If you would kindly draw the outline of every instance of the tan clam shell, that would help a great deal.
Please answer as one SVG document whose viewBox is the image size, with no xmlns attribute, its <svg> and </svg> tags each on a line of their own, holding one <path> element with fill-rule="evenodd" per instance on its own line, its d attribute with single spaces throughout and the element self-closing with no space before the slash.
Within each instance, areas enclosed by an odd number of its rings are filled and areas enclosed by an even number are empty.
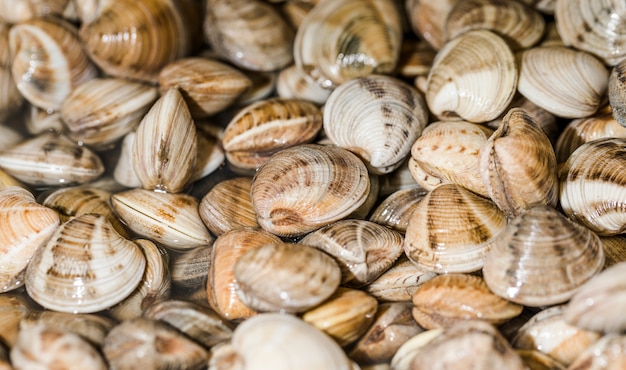
<svg viewBox="0 0 626 370">
<path fill-rule="evenodd" d="M 296 65 L 290 65 L 280 71 L 276 83 L 276 92 L 281 98 L 290 99 L 303 99 L 320 105 L 325 103 L 332 90 L 325 89 L 316 83 L 306 78 L 302 70 L 298 69 Z M 294 2 L 287 2 L 284 4 L 289 4 Z"/>
<path fill-rule="evenodd" d="M 549 139 L 537 123 L 527 112 L 520 108 L 512 108 L 503 119 L 501 125 L 480 149 L 479 160 L 480 174 L 485 184 L 490 197 L 507 215 L 512 217 L 520 213 L 523 209 L 542 204 L 555 206 L 558 200 L 558 179 L 556 169 L 556 155 Z"/>
<path fill-rule="evenodd" d="M 341 282 L 341 270 L 333 258 L 321 251 L 311 246 L 279 242 L 263 244 L 244 253 L 234 264 L 233 270 L 236 281 L 237 294 L 243 303 L 257 311 L 288 312 L 304 312 L 326 300 L 335 292 Z"/>
<path fill-rule="evenodd" d="M 217 113 L 225 109 L 232 104 L 252 85 L 252 81 L 242 72 L 224 63 L 214 60 L 196 57 L 190 57 L 177 60 L 167 65 L 159 72 L 158 79 L 160 93 L 164 93 L 171 88 L 179 88 L 194 118 L 206 117 Z"/>
<path fill-rule="evenodd" d="M 0 3 L 0 21 L 8 23 L 17 23 L 38 17 L 47 16 L 63 16 L 72 1 L 73 0 L 2 0 Z"/>
<path fill-rule="evenodd" d="M 370 294 L 382 302 L 407 302 L 411 300 L 414 293 L 421 284 L 438 275 L 436 273 L 418 268 L 413 262 L 403 255 L 390 268 L 369 284 L 361 288 L 366 292 Z"/>
<path fill-rule="evenodd" d="M 412 214 L 407 227 L 404 246 L 405 254 L 420 268 L 440 273 L 469 272 L 481 270 L 487 253 L 492 246 L 496 237 L 506 227 L 506 218 L 493 202 L 477 195 L 457 185 L 450 184 L 437 187 L 421 199 Z"/>
<path fill-rule="evenodd" d="M 411 155 L 407 162 L 407 167 L 413 181 L 420 187 L 426 190 L 430 191 L 443 184 L 449 184 L 451 183 L 441 177 L 435 176 L 427 171 L 422 165 L 422 164 L 415 159 Z"/>
<path fill-rule="evenodd" d="M 23 319 L 32 313 L 35 308 L 32 300 L 23 293 L 6 292 L 0 295 L 0 339 L 10 347 L 14 345 L 18 337 L 20 324 Z"/>
<path fill-rule="evenodd" d="M 409 22 L 414 33 L 419 36 L 431 45 L 436 50 L 441 49 L 447 40 L 445 29 L 447 19 L 449 14 L 459 0 L 407 0 L 405 3 L 406 10 Z"/>
<path fill-rule="evenodd" d="M 60 226 L 47 244 L 38 249 L 30 262 L 26 271 L 26 286 L 29 296 L 46 308 L 62 312 L 91 313 L 108 308 L 121 301 L 134 290 L 142 278 L 146 263 L 145 257 L 137 245 L 119 235 L 103 215 L 87 214 L 76 217 Z"/>
<path fill-rule="evenodd" d="M 11 29 L 9 35 L 9 44 L 13 58 L 11 68 L 14 81 L 24 98 L 34 105 L 46 109 L 59 109 L 74 88 L 84 82 L 96 77 L 97 70 L 88 58 L 79 41 L 75 26 L 59 18 L 51 17 L 37 18 L 14 25 Z"/>
<path fill-rule="evenodd" d="M 60 224 L 59 216 L 56 211 L 37 203 L 33 195 L 28 191 L 19 187 L 9 187 L 0 191 L 0 223 L 3 227 L 0 240 L 0 291 L 4 292 L 18 288 L 24 284 L 23 273 L 27 265 L 38 248 L 49 240 Z"/>
<path fill-rule="evenodd" d="M 353 79 L 344 83 L 333 91 L 326 102 L 324 109 L 324 130 L 328 138 L 336 145 L 347 149 L 359 155 L 366 163 L 372 172 L 379 174 L 389 173 L 401 165 L 404 159 L 410 152 L 412 144 L 420 135 L 428 120 L 428 112 L 423 98 L 416 89 L 400 80 L 392 77 L 380 75 L 371 75 Z"/>
<path fill-rule="evenodd" d="M 248 177 L 238 177 L 219 182 L 202 198 L 199 207 L 199 213 L 202 220 L 207 227 L 214 235 L 218 236 L 228 231 L 241 227 L 259 227 L 250 196 L 250 192 L 252 179 Z"/>
<path fill-rule="evenodd" d="M 626 4 L 620 1 L 604 0 L 575 0 L 565 2 L 557 0 L 554 15 L 558 31 L 565 44 L 591 53 L 601 58 L 609 65 L 614 65 L 621 61 L 626 55 Z"/>
<path fill-rule="evenodd" d="M 610 236 L 601 237 L 601 239 L 605 256 L 605 269 L 611 266 L 622 262 L 626 262 L 626 235 L 620 235 Z"/>
<path fill-rule="evenodd" d="M 68 128 L 70 137 L 87 145 L 98 148 L 106 148 L 128 133 L 136 128 L 143 117 L 158 98 L 157 88 L 148 85 L 119 78 L 96 78 L 82 84 L 73 90 L 61 106 L 61 116 Z"/>
<path fill-rule="evenodd" d="M 0 169 L 0 190 L 3 190 L 9 187 L 13 186 L 20 187 L 25 187 L 19 181 L 11 176 L 3 170 Z"/>
<path fill-rule="evenodd" d="M 342 272 L 342 284 L 352 286 L 362 286 L 371 282 L 393 265 L 403 252 L 403 239 L 401 234 L 385 227 L 369 221 L 344 219 L 331 224 L 310 233 L 300 240 L 299 243 L 317 248 L 334 257 Z"/>
<path fill-rule="evenodd" d="M 184 100 L 179 90 L 172 88 L 155 103 L 141 121 L 137 129 L 133 151 L 133 167 L 137 176 L 141 182 L 143 188 L 175 193 L 182 191 L 195 173 L 197 158 L 197 140 L 196 127 Z"/>
<path fill-rule="evenodd" d="M 416 188 L 402 189 L 395 192 L 383 199 L 372 212 L 369 217 L 369 221 L 382 225 L 404 234 L 406 230 L 410 216 L 419 200 L 423 198 L 427 194 L 427 190 L 417 187 Z"/>
<path fill-rule="evenodd" d="M 98 155 L 88 148 L 78 144 L 66 136 L 49 132 L 45 132 L 36 136 L 27 139 L 15 145 L 0 152 L 0 167 L 10 175 L 27 184 L 58 186 L 69 186 L 87 183 L 96 179 L 104 172 L 104 167 Z"/>
<path fill-rule="evenodd" d="M 31 105 L 25 116 L 25 126 L 28 132 L 33 135 L 37 135 L 46 131 L 63 132 L 67 131 L 67 128 L 61 117 L 60 111 L 50 111 Z"/>
<path fill-rule="evenodd" d="M 20 320 L 20 330 L 34 326 L 44 325 L 52 329 L 73 333 L 80 336 L 96 347 L 100 347 L 103 343 L 107 333 L 116 323 L 114 319 L 98 314 L 72 313 L 62 312 L 47 310 L 32 310 Z"/>
<path fill-rule="evenodd" d="M 558 361 L 551 357 L 537 350 L 527 350 L 515 349 L 516 353 L 518 354 L 529 369 L 534 370 L 566 370 L 566 366 L 562 364 Z"/>
<path fill-rule="evenodd" d="M 314 144 L 306 144 L 283 150 L 273 156 L 257 172 L 252 182 L 251 196 L 259 225 L 266 230 L 281 236 L 290 236 L 301 235 L 344 218 L 362 205 L 369 194 L 370 183 L 366 167 L 358 157 L 343 148 Z"/>
<path fill-rule="evenodd" d="M 122 220 L 130 229 L 138 234 L 157 242 L 172 250 L 183 251 L 208 244 L 212 241 L 212 237 L 202 222 L 198 213 L 198 200 L 190 195 L 182 194 L 163 193 L 142 189 L 133 189 L 112 195 L 111 202 L 114 210 Z"/>
<path fill-rule="evenodd" d="M 137 188 L 141 187 L 141 182 L 136 173 L 133 166 L 134 143 L 136 135 L 135 130 L 126 134 L 119 145 L 120 147 L 119 155 L 113 171 L 113 177 L 117 183 L 129 188 Z"/>
<path fill-rule="evenodd" d="M 290 64 L 293 60 L 293 44 L 294 32 L 287 22 L 275 8 L 263 1 L 257 0 L 248 1 L 236 0 L 208 0 L 204 23 L 204 32 L 205 38 L 216 53 L 230 62 L 246 69 L 258 71 L 273 71 Z"/>
<path fill-rule="evenodd" d="M 208 278 L 207 273 L 211 268 L 211 256 L 213 249 L 212 245 L 210 246 L 203 245 L 184 252 L 179 254 L 172 255 L 172 259 L 169 264 L 169 269 L 172 281 L 176 288 L 182 287 L 188 289 L 206 289 L 206 286 Z"/>
<path fill-rule="evenodd" d="M 614 138 L 605 138 L 585 143 L 572 153 L 560 170 L 560 204 L 565 214 L 577 222 L 581 223 L 600 235 L 614 235 L 622 233 L 626 230 L 626 217 L 622 205 L 625 201 L 626 192 L 623 190 L 626 183 L 623 173 L 626 144 L 626 139 Z"/>
<path fill-rule="evenodd" d="M 569 369 L 592 370 L 599 369 L 618 370 L 626 366 L 626 336 L 622 334 L 612 333 L 603 336 L 584 351 L 580 355 L 570 366 Z"/>
<path fill-rule="evenodd" d="M 239 111 L 230 121 L 226 127 L 222 139 L 222 144 L 229 162 L 236 167 L 246 169 L 256 169 L 266 162 L 269 156 L 283 149 L 313 141 L 322 127 L 322 112 L 313 104 L 303 100 L 272 98 L 251 104 Z"/>
<path fill-rule="evenodd" d="M 526 210 L 512 220 L 496 238 L 484 264 L 483 275 L 488 286 L 494 293 L 511 301 L 531 307 L 561 303 L 569 299 L 579 287 L 602 269 L 604 261 L 604 255 L 601 242 L 597 235 L 586 228 L 571 221 L 554 208 L 547 206 L 536 206 Z"/>
<path fill-rule="evenodd" d="M 560 46 L 544 46 L 529 49 L 522 52 L 520 58 L 520 67 L 518 89 L 521 94 L 540 107 L 557 116 L 567 118 L 581 118 L 593 114 L 599 107 L 608 88 L 609 72 L 602 62 L 590 54 L 582 51 L 573 50 Z"/>
<path fill-rule="evenodd" d="M 23 103 L 24 99 L 16 85 L 11 72 L 11 68 L 12 58 L 9 47 L 9 35 L 10 25 L 0 22 L 0 119 L 7 117 L 19 110 Z"/>
<path fill-rule="evenodd" d="M 494 119 L 504 111 L 512 100 L 516 91 L 518 75 L 518 71 L 512 51 L 501 36 L 487 30 L 471 30 L 446 43 L 436 56 L 428 76 L 426 95 L 426 101 L 432 113 L 441 119 L 452 119 L 459 118 L 472 122 L 484 122 Z"/>
<path fill-rule="evenodd" d="M 612 114 L 615 120 L 622 126 L 626 127 L 626 61 L 622 61 L 612 68 L 609 76 L 608 89 L 608 98 Z"/>
<path fill-rule="evenodd" d="M 523 307 L 505 300 L 491 292 L 481 277 L 465 274 L 445 274 L 431 279 L 419 286 L 413 295 L 412 300 L 414 307 L 412 311 L 413 316 L 420 326 L 426 329 L 433 329 L 452 326 L 460 321 L 469 320 L 483 320 L 494 325 L 499 325 L 518 315 L 522 312 Z"/>
<path fill-rule="evenodd" d="M 296 66 L 322 87 L 333 88 L 351 79 L 372 74 L 384 74 L 392 72 L 396 66 L 400 51 L 402 34 L 399 12 L 394 3 L 386 0 L 350 0 L 346 1 L 325 1 L 317 5 L 311 10 L 298 29 L 294 45 L 294 54 Z"/>
</svg>

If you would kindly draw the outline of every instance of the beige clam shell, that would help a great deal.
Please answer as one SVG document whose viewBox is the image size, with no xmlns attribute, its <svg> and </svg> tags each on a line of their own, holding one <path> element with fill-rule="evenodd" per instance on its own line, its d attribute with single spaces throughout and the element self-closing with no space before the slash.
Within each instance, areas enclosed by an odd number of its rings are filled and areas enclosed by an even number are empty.
<svg viewBox="0 0 626 370">
<path fill-rule="evenodd" d="M 303 99 L 320 105 L 325 103 L 332 90 L 325 89 L 316 83 L 306 78 L 302 70 L 298 69 L 296 65 L 290 65 L 280 71 L 276 83 L 276 92 L 281 98 L 294 99 Z M 287 2 L 284 4 L 290 4 L 295 2 Z"/>
<path fill-rule="evenodd" d="M 121 301 L 134 290 L 142 278 L 146 263 L 145 257 L 137 245 L 119 235 L 103 215 L 87 214 L 76 217 L 59 227 L 48 243 L 37 250 L 26 271 L 26 288 L 30 297 L 43 306 L 49 309 L 62 312 L 90 313 L 106 309 Z"/>
<path fill-rule="evenodd" d="M 11 68 L 12 58 L 9 47 L 9 34 L 10 26 L 4 23 L 0 23 L 0 119 L 4 119 L 19 110 L 23 103 L 24 99 L 16 85 L 11 72 Z"/>
<path fill-rule="evenodd" d="M 406 230 L 410 217 L 418 201 L 426 195 L 427 191 L 419 187 L 414 188 L 402 189 L 394 192 L 382 200 L 369 216 L 369 221 L 382 225 L 404 234 Z"/>
<path fill-rule="evenodd" d="M 405 5 L 406 11 L 411 28 L 415 34 L 419 36 L 436 50 L 441 49 L 447 40 L 445 28 L 448 15 L 457 3 L 463 1 L 455 0 L 406 0 Z"/>
<path fill-rule="evenodd" d="M 202 198 L 199 207 L 199 213 L 202 220 L 207 227 L 214 235 L 218 236 L 230 230 L 242 227 L 259 227 L 251 200 L 250 193 L 252 179 L 248 177 L 238 177 L 219 182 Z"/>
<path fill-rule="evenodd" d="M 613 116 L 622 126 L 626 127 L 626 80 L 625 76 L 626 70 L 626 60 L 622 61 L 612 68 L 609 76 L 608 89 L 608 98 L 611 110 Z"/>
<path fill-rule="evenodd" d="M 612 333 L 604 336 L 590 346 L 570 365 L 569 369 L 593 370 L 597 369 L 618 370 L 626 366 L 626 336 L 622 334 Z"/>
<path fill-rule="evenodd" d="M 438 275 L 434 272 L 428 271 L 421 269 L 417 266 L 403 254 L 390 268 L 369 284 L 361 288 L 366 292 L 370 294 L 382 302 L 406 302 L 411 301 L 413 294 L 420 285 Z"/>
<path fill-rule="evenodd" d="M 47 16 L 63 16 L 64 14 L 71 5 L 72 1 L 68 0 L 2 0 L 0 3 L 0 20 L 7 23 L 17 23 L 38 17 Z"/>
</svg>

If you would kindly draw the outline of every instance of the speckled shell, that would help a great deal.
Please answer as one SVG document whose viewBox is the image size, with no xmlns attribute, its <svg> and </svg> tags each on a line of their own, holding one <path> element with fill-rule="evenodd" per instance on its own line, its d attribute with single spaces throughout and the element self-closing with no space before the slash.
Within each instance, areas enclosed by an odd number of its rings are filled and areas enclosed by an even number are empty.
<svg viewBox="0 0 626 370">
<path fill-rule="evenodd" d="M 394 192 L 382 200 L 369 216 L 369 221 L 382 225 L 404 234 L 406 230 L 410 216 L 415 208 L 417 202 L 423 198 L 427 194 L 426 190 L 419 187 L 414 188 L 402 189 Z"/>
<path fill-rule="evenodd" d="M 438 186 L 420 200 L 409 220 L 405 237 L 404 249 L 407 256 L 420 268 L 440 273 L 463 272 L 469 272 L 481 270 L 487 253 L 492 246 L 494 239 L 506 226 L 506 217 L 496 206 L 493 202 L 457 185 L 451 184 Z"/>
<path fill-rule="evenodd" d="M 626 60 L 623 60 L 611 69 L 608 84 L 608 98 L 611 108 L 612 115 L 622 126 L 626 127 Z"/>
<path fill-rule="evenodd" d="M 207 272 L 212 268 L 211 257 L 213 249 L 213 245 L 203 245 L 181 253 L 171 254 L 172 259 L 169 263 L 169 267 L 172 283 L 178 288 L 185 288 L 185 290 L 206 289 L 207 279 Z"/>
<path fill-rule="evenodd" d="M 413 294 L 420 285 L 438 275 L 434 272 L 428 271 L 421 269 L 417 266 L 403 254 L 390 268 L 369 284 L 361 288 L 366 292 L 372 295 L 382 302 L 407 302 L 411 300 Z"/>
<path fill-rule="evenodd" d="M 37 303 L 49 309 L 62 312 L 88 313 L 100 311 L 110 307 L 127 297 L 137 286 L 142 278 L 146 263 L 145 257 L 137 245 L 119 235 L 104 216 L 92 214 L 86 214 L 74 218 L 59 227 L 48 243 L 38 249 L 27 267 L 25 280 L 27 292 Z"/>
<path fill-rule="evenodd" d="M 416 89 L 400 80 L 392 77 L 380 75 L 370 75 L 345 82 L 331 93 L 324 107 L 324 130 L 327 136 L 335 145 L 348 149 L 361 157 L 366 163 L 372 172 L 379 174 L 389 173 L 400 166 L 410 151 L 413 143 L 420 135 L 428 120 L 428 113 L 424 100 Z"/>
<path fill-rule="evenodd" d="M 370 183 L 366 167 L 357 156 L 342 148 L 315 144 L 306 144 L 283 150 L 273 156 L 259 169 L 254 178 L 251 189 L 252 202 L 260 226 L 266 230 L 281 236 L 289 236 L 302 235 L 343 218 L 351 213 L 363 204 L 369 194 Z"/>
<path fill-rule="evenodd" d="M 199 213 L 202 220 L 207 227 L 214 235 L 218 236 L 230 230 L 242 227 L 259 227 L 250 196 L 250 192 L 252 179 L 248 177 L 238 177 L 219 182 L 202 198 L 199 207 Z"/>
<path fill-rule="evenodd" d="M 571 221 L 551 206 L 537 206 L 528 209 L 509 222 L 506 228 L 495 238 L 492 248 L 487 256 L 483 270 L 484 279 L 491 290 L 505 299 L 528 306 L 543 306 L 560 303 L 568 300 L 579 287 L 602 269 L 604 261 L 604 255 L 601 242 L 597 235 L 586 228 Z"/>
</svg>

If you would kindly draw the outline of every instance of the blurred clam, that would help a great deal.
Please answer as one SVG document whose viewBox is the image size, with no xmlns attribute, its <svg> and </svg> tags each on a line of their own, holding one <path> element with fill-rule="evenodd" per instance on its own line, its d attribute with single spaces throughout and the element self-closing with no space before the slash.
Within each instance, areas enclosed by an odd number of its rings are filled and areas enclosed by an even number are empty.
<svg viewBox="0 0 626 370">
<path fill-rule="evenodd" d="M 0 152 L 0 167 L 10 175 L 25 183 L 34 185 L 69 186 L 87 183 L 99 177 L 104 171 L 104 167 L 98 155 L 86 147 L 79 145 L 66 136 L 49 132 L 45 132 L 36 136 L 27 139 L 15 145 Z"/>
<path fill-rule="evenodd" d="M 113 177 L 119 184 L 129 188 L 137 188 L 141 187 L 141 182 L 137 175 L 133 166 L 133 161 L 134 143 L 136 135 L 135 130 L 125 135 L 119 146 L 120 148 L 116 163 L 113 170 Z"/>
<path fill-rule="evenodd" d="M 464 33 L 446 43 L 436 56 L 428 76 L 426 95 L 426 101 L 432 113 L 443 120 L 456 119 L 460 118 L 467 121 L 480 123 L 494 119 L 504 111 L 512 100 L 516 91 L 518 76 L 518 71 L 512 51 L 503 38 L 488 30 L 472 30 Z"/>
<path fill-rule="evenodd" d="M 290 64 L 293 60 L 293 43 L 294 33 L 291 27 L 275 8 L 263 1 L 257 0 L 208 0 L 204 25 L 204 32 L 205 38 L 217 54 L 234 64 L 249 70 L 262 71 L 273 71 Z"/>
<path fill-rule="evenodd" d="M 0 191 L 0 224 L 3 225 L 0 241 L 0 292 L 4 292 L 18 288 L 24 284 L 23 273 L 27 265 L 38 248 L 49 240 L 60 224 L 59 216 L 55 210 L 37 203 L 33 195 L 23 188 L 13 186 Z"/>
<path fill-rule="evenodd" d="M 622 233 L 626 230 L 626 216 L 623 205 L 626 200 L 623 185 L 625 181 L 622 174 L 626 156 L 626 139 L 614 138 L 608 138 L 592 141 L 584 144 L 574 151 L 562 167 L 560 171 L 560 204 L 565 214 L 577 222 L 581 223 L 600 235 L 614 235 Z"/>
<path fill-rule="evenodd" d="M 345 82 L 331 93 L 324 107 L 324 130 L 329 139 L 336 145 L 348 149 L 361 157 L 373 173 L 383 174 L 390 172 L 399 166 L 410 152 L 412 144 L 420 135 L 428 120 L 428 113 L 423 98 L 415 88 L 395 78 L 381 75 L 370 75 Z"/>
<path fill-rule="evenodd" d="M 142 189 L 133 189 L 112 195 L 111 200 L 115 212 L 130 229 L 140 235 L 162 244 L 168 248 L 179 251 L 188 250 L 211 242 L 212 238 L 199 216 L 198 211 L 198 200 L 190 195 L 182 194 L 163 193 Z"/>
<path fill-rule="evenodd" d="M 14 81 L 11 71 L 12 58 L 9 47 L 9 33 L 10 27 L 7 23 L 0 22 L 0 119 L 4 118 L 18 111 L 22 105 L 24 100 Z M 0 8 L 2 5 L 0 2 Z"/>
<path fill-rule="evenodd" d="M 556 1 L 554 16 L 559 34 L 567 46 L 572 46 L 576 48 L 593 54 L 604 60 L 607 65 L 615 65 L 623 59 L 626 55 L 626 4 L 621 1 L 605 0 L 576 0 L 572 1 Z"/>
<path fill-rule="evenodd" d="M 150 109 L 140 122 L 137 128 L 133 151 L 133 167 L 137 176 L 141 182 L 143 188 L 175 193 L 182 191 L 194 174 L 197 160 L 197 137 L 195 124 L 183 98 L 178 89 L 172 88 L 167 91 Z"/>
<path fill-rule="evenodd" d="M 309 1 L 293 0 L 294 1 L 289 0 L 282 3 L 281 8 L 282 13 L 290 24 L 292 25 L 294 29 L 298 29 L 300 25 L 308 13 L 314 6 L 315 4 Z"/>
<path fill-rule="evenodd" d="M 46 131 L 63 132 L 67 131 L 67 128 L 61 117 L 60 111 L 49 111 L 30 104 L 25 115 L 24 122 L 26 130 L 33 135 L 37 135 Z"/>
<path fill-rule="evenodd" d="M 609 370 L 618 370 L 626 367 L 626 335 L 613 333 L 603 336 L 581 353 L 568 369 L 583 370 L 598 370 L 602 369 Z"/>
<path fill-rule="evenodd" d="M 299 243 L 317 248 L 334 257 L 342 272 L 342 284 L 352 286 L 363 286 L 373 281 L 390 267 L 403 252 L 403 239 L 401 234 L 385 227 L 369 221 L 344 219 L 321 228 L 306 235 Z"/>
<path fill-rule="evenodd" d="M 436 50 L 441 49 L 445 43 L 447 38 L 445 29 L 448 16 L 451 11 L 457 3 L 463 1 L 455 0 L 407 0 L 405 3 L 406 13 L 412 29 L 415 34 L 419 36 L 431 45 Z"/>
<path fill-rule="evenodd" d="M 259 227 L 250 196 L 250 192 L 252 179 L 248 177 L 238 177 L 221 181 L 215 185 L 201 200 L 199 207 L 199 213 L 202 220 L 207 227 L 214 235 L 218 236 L 228 231 L 241 227 Z"/>
<path fill-rule="evenodd" d="M 197 152 L 196 168 L 190 180 L 192 182 L 200 179 L 218 170 L 225 160 L 225 155 L 220 139 L 223 134 L 223 129 L 219 126 L 210 123 L 196 122 Z"/>
<path fill-rule="evenodd" d="M 516 353 L 520 356 L 523 361 L 530 370 L 565 370 L 567 367 L 555 359 L 537 350 L 527 350 L 515 349 Z"/>
<path fill-rule="evenodd" d="M 626 58 L 612 68 L 609 76 L 608 87 L 608 99 L 611 107 L 611 111 L 614 118 L 622 126 L 626 127 Z"/>
<path fill-rule="evenodd" d="M 426 190 L 419 187 L 406 189 L 398 190 L 382 200 L 369 216 L 369 221 L 382 225 L 404 234 L 406 230 L 410 216 L 415 208 L 419 200 L 423 198 L 427 194 Z"/>
<path fill-rule="evenodd" d="M 97 76 L 97 70 L 88 58 L 79 41 L 75 26 L 59 18 L 53 17 L 45 17 L 25 21 L 15 25 L 11 29 L 9 35 L 10 52 L 13 57 L 11 67 L 13 78 L 19 90 L 26 100 L 39 107 L 52 110 L 59 109 L 64 101 L 77 86 Z"/>
<path fill-rule="evenodd" d="M 96 78 L 86 82 L 74 89 L 61 106 L 61 117 L 69 129 L 69 136 L 78 141 L 95 148 L 105 148 L 136 128 L 143 117 L 158 97 L 157 89 L 152 86 L 119 78 Z"/>
<path fill-rule="evenodd" d="M 290 65 L 280 71 L 276 83 L 276 91 L 279 97 L 286 99 L 300 99 L 309 101 L 316 104 L 324 104 L 331 92 L 331 90 L 325 89 L 309 79 L 307 79 L 302 70 L 298 69 L 296 65 Z M 290 1 L 289 3 L 294 3 Z"/>
<path fill-rule="evenodd" d="M 410 370 L 412 361 L 417 354 L 424 346 L 443 333 L 443 329 L 432 329 L 423 331 L 412 337 L 403 343 L 393 356 L 390 365 L 392 370 Z"/>
<path fill-rule="evenodd" d="M 436 273 L 418 268 L 413 262 L 403 255 L 388 269 L 376 279 L 361 289 L 370 294 L 382 302 L 403 302 L 410 301 L 414 293 L 420 285 L 436 276 Z"/>
<path fill-rule="evenodd" d="M 48 310 L 32 310 L 20 320 L 20 330 L 37 326 L 42 325 L 52 329 L 68 332 L 78 335 L 97 348 L 99 348 L 103 343 L 107 333 L 115 324 L 115 320 L 99 314 L 74 313 L 60 312 Z"/>
<path fill-rule="evenodd" d="M 139 284 L 144 272 L 146 260 L 139 247 L 134 243 L 124 238 L 117 233 L 105 216 L 93 214 L 85 214 L 74 218 L 60 226 L 47 244 L 39 248 L 27 267 L 25 280 L 28 294 L 39 304 L 49 309 L 62 312 L 90 313 L 100 311 L 110 307 L 127 297 Z"/>
<path fill-rule="evenodd" d="M 383 0 L 350 0 L 346 1 L 324 1 L 315 6 L 304 19 L 297 32 L 294 47 L 295 64 L 311 79 L 325 88 L 333 88 L 351 79 L 372 74 L 387 74 L 393 71 L 397 63 L 401 47 L 402 32 L 399 11 L 394 2 Z"/>
<path fill-rule="evenodd" d="M 486 259 L 483 270 L 484 279 L 491 290 L 501 297 L 526 306 L 542 306 L 560 303 L 569 300 L 578 288 L 602 269 L 604 261 L 604 255 L 601 242 L 597 235 L 585 227 L 571 221 L 554 208 L 547 206 L 537 206 L 526 210 L 509 222 L 505 229 L 496 237 Z"/>
<path fill-rule="evenodd" d="M 190 53 L 192 46 L 193 34 L 199 27 L 199 16 L 190 8 L 192 4 L 188 1 L 156 0 L 143 1 L 139 7 L 134 0 L 102 1 L 96 9 L 82 24 L 79 31 L 80 39 L 90 57 L 106 74 L 119 77 L 155 82 L 160 71 L 165 65 Z"/>
<path fill-rule="evenodd" d="M 315 144 L 306 144 L 282 150 L 274 155 L 258 170 L 252 182 L 251 195 L 253 206 L 257 215 L 257 221 L 263 229 L 281 236 L 291 236 L 302 235 L 346 217 L 364 203 L 369 194 L 370 182 L 366 167 L 357 156 L 342 148 Z"/>
<path fill-rule="evenodd" d="M 56 16 L 60 17 L 64 15 L 72 5 L 73 1 L 71 0 L 2 0 L 0 3 L 0 20 L 9 23 L 17 23 L 35 18 L 46 16 Z"/>
<path fill-rule="evenodd" d="M 520 69 L 518 87 L 519 92 L 538 106 L 557 116 L 567 118 L 581 118 L 593 114 L 599 107 L 608 88 L 609 72 L 602 62 L 588 53 L 559 46 L 544 46 L 528 49 L 522 52 L 520 58 Z"/>
<path fill-rule="evenodd" d="M 222 145 L 226 153 L 226 157 L 233 166 L 244 169 L 254 170 L 260 167 L 273 154 L 283 149 L 310 142 L 314 139 L 322 127 L 322 115 L 319 109 L 312 103 L 302 100 L 274 98 L 256 102 L 240 110 L 230 121 L 226 127 L 222 139 Z"/>
<path fill-rule="evenodd" d="M 4 170 L 0 169 L 0 190 L 3 190 L 9 187 L 14 186 L 19 187 L 23 187 L 25 186 L 18 181 L 18 180 L 11 176 L 7 173 Z"/>
<path fill-rule="evenodd" d="M 542 204 L 555 206 L 558 200 L 558 179 L 556 169 L 556 157 L 552 145 L 544 132 L 537 123 L 527 112 L 520 108 L 512 108 L 503 119 L 501 125 L 480 149 L 479 159 L 480 173 L 488 191 L 490 198 L 509 216 L 514 216 L 520 213 L 523 209 Z"/>
<path fill-rule="evenodd" d="M 601 239 L 605 256 L 605 269 L 615 264 L 622 262 L 626 262 L 626 235 L 619 234 L 619 235 L 601 237 Z"/>
<path fill-rule="evenodd" d="M 24 140 L 25 136 L 24 135 L 19 128 L 11 127 L 10 121 L 5 123 L 0 120 L 0 150 L 3 150 L 19 143 Z"/>
<path fill-rule="evenodd" d="M 214 60 L 196 57 L 190 57 L 177 60 L 165 66 L 159 73 L 158 78 L 159 88 L 162 94 L 171 88 L 178 88 L 183 96 L 189 108 L 191 114 L 195 119 L 213 115 L 223 110 L 232 104 L 252 85 L 252 81 L 242 72 L 224 63 Z"/>
<path fill-rule="evenodd" d="M 211 268 L 211 262 L 212 246 L 202 245 L 178 254 L 174 254 L 169 266 L 172 282 L 177 287 L 182 287 L 190 289 L 206 289 L 207 279 L 207 274 Z"/>
<path fill-rule="evenodd" d="M 28 296 L 22 293 L 12 292 L 6 292 L 0 295 L 0 338 L 2 343 L 12 347 L 15 343 L 19 334 L 20 324 L 23 319 L 32 313 L 35 308 L 32 300 L 30 300 Z"/>
<path fill-rule="evenodd" d="M 410 218 L 405 236 L 404 249 L 406 254 L 419 268 L 439 273 L 466 272 L 478 271 L 482 268 L 486 255 L 492 246 L 496 237 L 506 227 L 506 216 L 489 200 L 481 197 L 458 185 L 450 184 L 439 186 L 426 195 L 420 200 Z"/>
</svg>

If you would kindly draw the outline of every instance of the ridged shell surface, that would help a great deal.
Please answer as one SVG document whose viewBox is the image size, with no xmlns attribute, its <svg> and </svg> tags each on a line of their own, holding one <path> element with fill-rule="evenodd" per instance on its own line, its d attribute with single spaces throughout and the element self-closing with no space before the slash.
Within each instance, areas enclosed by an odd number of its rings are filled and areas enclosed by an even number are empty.
<svg viewBox="0 0 626 370">
<path fill-rule="evenodd" d="M 608 85 L 608 98 L 613 117 L 623 126 L 626 127 L 626 60 L 623 60 L 611 69 Z"/>
<path fill-rule="evenodd" d="M 251 200 L 250 193 L 252 179 L 247 177 L 238 177 L 219 182 L 202 198 L 199 207 L 199 213 L 204 223 L 207 227 L 214 235 L 218 236 L 228 231 L 242 227 L 259 227 Z"/>
<path fill-rule="evenodd" d="M 415 188 L 401 189 L 394 192 L 382 200 L 376 208 L 372 212 L 369 217 L 369 221 L 382 225 L 405 234 L 410 217 L 418 201 L 422 199 L 428 192 L 420 187 Z"/>
</svg>

